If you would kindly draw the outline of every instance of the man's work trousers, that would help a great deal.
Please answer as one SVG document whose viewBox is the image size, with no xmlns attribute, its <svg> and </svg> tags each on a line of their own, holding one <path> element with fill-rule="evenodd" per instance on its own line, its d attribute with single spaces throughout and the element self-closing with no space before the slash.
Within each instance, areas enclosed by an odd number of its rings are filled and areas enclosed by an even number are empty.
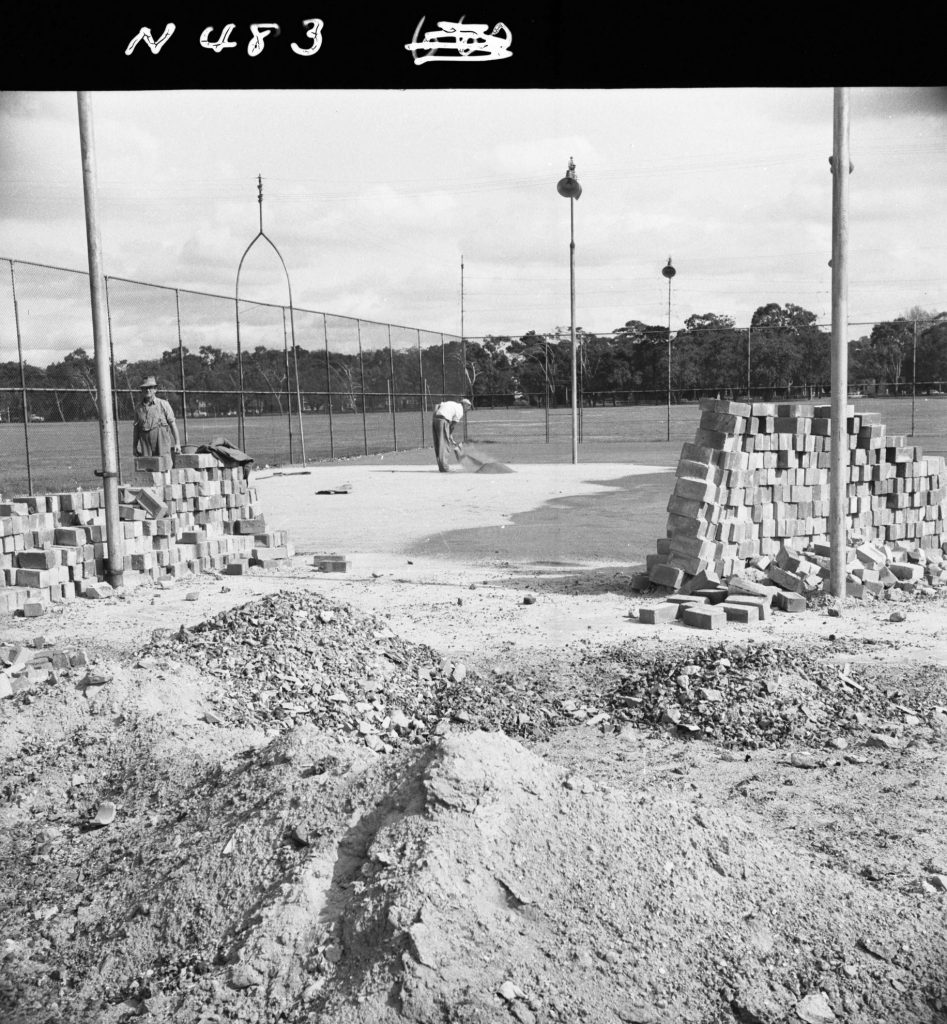
<svg viewBox="0 0 947 1024">
<path fill-rule="evenodd" d="M 433 416 L 432 426 L 434 449 L 438 467 L 440 472 L 449 472 L 448 457 L 452 448 L 452 444 L 450 432 L 450 421 L 441 416 Z"/>
</svg>

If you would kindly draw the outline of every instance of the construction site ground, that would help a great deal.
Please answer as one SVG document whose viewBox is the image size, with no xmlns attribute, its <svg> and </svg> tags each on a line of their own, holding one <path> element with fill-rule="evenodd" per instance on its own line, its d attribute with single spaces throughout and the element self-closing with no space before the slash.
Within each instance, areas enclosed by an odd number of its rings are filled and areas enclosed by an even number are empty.
<svg viewBox="0 0 947 1024">
<path fill-rule="evenodd" d="M 288 530 L 298 553 L 292 566 L 235 577 L 215 573 L 58 607 L 41 618 L 0 622 L 0 644 L 85 653 L 85 660 L 0 703 L 0 1020 L 10 1024 L 77 1022 L 421 1022 L 425 1024 L 759 1022 L 947 1022 L 947 599 L 943 591 L 902 602 L 850 600 L 713 631 L 638 623 L 635 609 L 660 598 L 631 590 L 631 577 L 663 533 L 675 457 L 660 451 L 645 463 L 510 463 L 512 474 L 438 473 L 429 451 L 256 472 L 255 479 L 268 527 Z M 347 557 L 347 573 L 319 573 L 311 563 L 318 553 Z"/>
</svg>

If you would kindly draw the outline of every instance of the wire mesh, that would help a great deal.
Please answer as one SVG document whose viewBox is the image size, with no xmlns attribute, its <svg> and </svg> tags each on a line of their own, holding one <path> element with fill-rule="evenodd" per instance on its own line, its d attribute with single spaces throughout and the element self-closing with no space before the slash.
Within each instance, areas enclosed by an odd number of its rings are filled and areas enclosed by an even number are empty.
<svg viewBox="0 0 947 1024">
<path fill-rule="evenodd" d="M 153 375 L 173 408 L 182 442 L 199 445 L 221 437 L 244 447 L 259 465 L 307 462 L 429 446 L 432 408 L 443 399 L 473 398 L 474 408 L 463 427 L 479 440 L 564 443 L 570 439 L 572 342 L 568 333 L 473 338 L 289 307 L 109 277 L 106 292 L 113 386 L 121 474 L 129 478 L 132 470 L 132 426 L 142 378 Z M 579 440 L 582 444 L 691 439 L 698 419 L 700 398 L 829 404 L 831 336 L 826 324 L 781 322 L 742 327 L 702 317 L 678 331 L 631 322 L 619 331 L 577 336 Z M 85 272 L 0 258 L 0 489 L 4 494 L 92 485 L 101 456 L 89 282 Z M 849 364 L 850 396 L 860 410 L 878 412 L 890 432 L 917 438 L 930 453 L 944 453 L 947 431 L 947 316 L 930 321 L 909 319 L 850 325 Z"/>
</svg>

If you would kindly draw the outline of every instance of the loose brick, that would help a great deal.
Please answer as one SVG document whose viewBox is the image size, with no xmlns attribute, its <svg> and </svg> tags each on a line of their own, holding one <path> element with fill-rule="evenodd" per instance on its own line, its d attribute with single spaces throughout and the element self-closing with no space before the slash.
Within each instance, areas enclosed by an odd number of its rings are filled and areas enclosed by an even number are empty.
<svg viewBox="0 0 947 1024">
<path fill-rule="evenodd" d="M 726 601 L 719 606 L 724 612 L 728 621 L 732 621 L 742 623 L 749 623 L 759 621 L 762 617 L 763 608 L 759 605 L 737 603 Z"/>
<path fill-rule="evenodd" d="M 787 612 L 795 613 L 807 611 L 807 601 L 801 594 L 778 591 L 773 597 L 773 605 L 778 609 Z"/>
<path fill-rule="evenodd" d="M 679 588 L 684 579 L 685 574 L 683 570 L 678 568 L 674 568 L 664 563 L 657 563 L 649 572 L 649 577 L 656 585 L 668 587 L 675 590 Z"/>
<path fill-rule="evenodd" d="M 689 606 L 684 609 L 683 616 L 684 625 L 691 627 L 710 630 L 722 627 L 727 621 L 726 613 L 719 609 L 723 606 L 708 607 L 698 606 Z"/>
<path fill-rule="evenodd" d="M 59 558 L 57 552 L 50 549 L 25 549 L 15 554 L 16 566 L 26 569 L 49 569 L 59 564 Z"/>
<path fill-rule="evenodd" d="M 639 609 L 638 616 L 639 622 L 646 624 L 662 624 L 672 622 L 677 618 L 678 606 L 671 603 L 666 602 L 650 607 L 644 607 Z"/>
</svg>

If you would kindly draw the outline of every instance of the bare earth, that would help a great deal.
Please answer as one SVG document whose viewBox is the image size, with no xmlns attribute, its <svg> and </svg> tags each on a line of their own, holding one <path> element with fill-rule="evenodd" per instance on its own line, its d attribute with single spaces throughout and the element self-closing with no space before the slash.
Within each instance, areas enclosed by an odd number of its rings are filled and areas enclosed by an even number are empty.
<svg viewBox="0 0 947 1024">
<path fill-rule="evenodd" d="M 279 572 L 200 578 L 69 605 L 42 619 L 0 622 L 3 646 L 35 641 L 86 654 L 105 683 L 89 686 L 84 666 L 0 703 L 0 1019 L 11 1022 L 152 1020 L 156 1021 L 495 1022 L 931 1022 L 947 1020 L 947 605 L 944 593 L 900 604 L 847 602 L 837 618 L 821 608 L 706 634 L 680 626 L 641 626 L 633 613 L 658 596 L 631 592 L 630 575 L 663 532 L 663 519 L 635 516 L 669 492 L 635 495 L 633 474 L 655 479 L 656 468 L 622 464 L 515 466 L 511 475 L 437 474 L 432 464 L 390 465 L 381 459 L 256 478 L 269 528 L 287 529 L 303 557 Z M 337 688 L 352 690 L 356 716 L 379 721 L 413 684 L 441 702 L 426 728 L 405 727 L 389 750 L 370 750 L 358 729 L 340 729 L 286 701 L 279 719 L 263 708 L 252 688 L 286 651 L 266 649 L 238 687 L 225 649 L 194 646 L 214 616 L 285 593 L 302 644 Z M 726 685 L 744 650 L 774 651 L 764 675 L 791 727 L 776 740 L 759 717 L 747 731 L 686 740 L 670 721 L 623 718 L 620 699 L 638 669 L 655 683 L 680 686 L 682 665 L 708 690 Z M 318 574 L 310 565 L 313 552 L 344 554 L 353 563 L 346 574 Z M 117 808 L 109 825 L 92 825 L 105 800 Z M 628 516 L 601 513 L 613 498 Z M 347 483 L 348 494 L 314 494 Z"/>
</svg>

